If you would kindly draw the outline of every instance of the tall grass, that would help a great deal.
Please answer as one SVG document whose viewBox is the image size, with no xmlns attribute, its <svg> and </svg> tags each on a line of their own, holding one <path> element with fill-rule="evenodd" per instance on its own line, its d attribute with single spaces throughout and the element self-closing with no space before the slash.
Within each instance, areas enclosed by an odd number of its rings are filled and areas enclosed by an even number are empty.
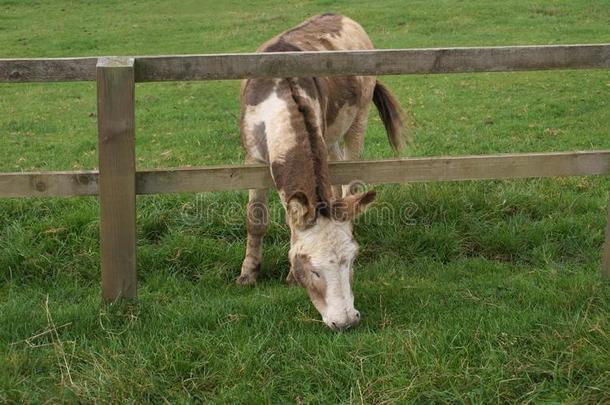
<svg viewBox="0 0 610 405">
<path fill-rule="evenodd" d="M 90 198 L 52 199 L 4 199 L 0 201 L 0 402 L 91 402 L 160 401 L 377 403 L 400 402 L 610 402 L 610 287 L 599 279 L 600 257 L 610 181 L 606 178 L 586 178 L 379 186 L 378 203 L 389 210 L 371 212 L 359 221 L 354 232 L 362 247 L 356 270 L 355 298 L 364 320 L 357 329 L 339 335 L 326 329 L 302 289 L 286 287 L 288 236 L 277 197 L 272 198 L 274 218 L 265 242 L 264 277 L 254 289 L 238 288 L 234 283 L 245 249 L 244 192 L 138 197 L 138 269 L 140 287 L 138 304 L 100 306 L 97 200 Z M 318 12 L 335 11 L 359 20 L 379 48 L 608 42 L 610 9 L 609 1 L 410 1 L 209 2 L 115 1 L 100 2 L 0 1 L 0 57 L 23 57 L 192 53 L 250 51 L 271 36 Z M 382 77 L 413 116 L 416 140 L 407 155 L 418 156 L 610 148 L 610 76 L 606 70 Z M 238 82 L 185 82 L 137 85 L 137 165 L 142 168 L 242 162 L 238 124 Z M 95 87 L 92 83 L 0 85 L 0 171 L 92 169 L 97 165 Z M 392 156 L 382 125 L 373 112 L 367 134 L 365 158 Z"/>
</svg>

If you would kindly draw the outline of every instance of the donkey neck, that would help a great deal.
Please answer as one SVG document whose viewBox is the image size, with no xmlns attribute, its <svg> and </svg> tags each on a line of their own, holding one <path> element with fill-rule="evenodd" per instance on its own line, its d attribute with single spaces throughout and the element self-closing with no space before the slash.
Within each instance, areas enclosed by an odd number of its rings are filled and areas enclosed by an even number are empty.
<svg viewBox="0 0 610 405">
<path fill-rule="evenodd" d="M 263 127 L 266 149 L 264 154 L 270 166 L 272 177 L 284 203 L 293 195 L 298 192 L 305 194 L 312 205 L 329 205 L 332 194 L 328 172 L 327 151 L 323 135 L 322 113 L 314 79 L 251 79 L 246 82 L 244 92 L 246 107 L 242 125 L 246 131 L 246 136 L 260 136 L 260 128 Z M 258 128 L 259 135 L 248 135 L 256 131 L 247 131 L 253 128 Z"/>
</svg>

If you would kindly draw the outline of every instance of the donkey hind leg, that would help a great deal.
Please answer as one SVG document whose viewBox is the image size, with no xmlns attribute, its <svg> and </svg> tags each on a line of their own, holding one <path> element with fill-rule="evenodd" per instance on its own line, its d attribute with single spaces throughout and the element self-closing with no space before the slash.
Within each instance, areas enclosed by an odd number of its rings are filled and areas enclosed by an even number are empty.
<svg viewBox="0 0 610 405">
<path fill-rule="evenodd" d="M 263 238 L 267 228 L 269 215 L 268 214 L 268 189 L 251 189 L 249 192 L 249 200 L 247 208 L 247 244 L 245 257 L 242 265 L 240 277 L 236 280 L 239 285 L 253 285 L 260 271 L 262 256 Z"/>
<path fill-rule="evenodd" d="M 367 107 L 360 112 L 344 136 L 344 151 L 343 155 L 345 160 L 360 160 L 362 156 L 364 145 L 364 138 L 367 126 L 369 108 Z M 357 190 L 350 190 L 352 185 L 343 185 L 343 197 L 345 197 Z M 358 182 L 358 179 L 354 179 L 355 182 Z"/>
</svg>

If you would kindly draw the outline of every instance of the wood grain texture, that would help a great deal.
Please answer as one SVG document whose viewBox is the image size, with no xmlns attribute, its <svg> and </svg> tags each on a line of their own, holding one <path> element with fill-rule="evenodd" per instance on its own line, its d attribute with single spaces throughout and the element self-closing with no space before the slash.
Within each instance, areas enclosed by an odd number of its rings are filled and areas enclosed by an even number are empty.
<svg viewBox="0 0 610 405">
<path fill-rule="evenodd" d="M 446 157 L 431 157 L 362 161 L 330 162 L 331 179 L 334 184 L 345 184 L 356 179 L 370 184 L 439 181 L 449 181 L 543 177 L 610 175 L 610 149 L 597 151 L 534 153 Z M 267 165 L 239 165 L 235 166 L 208 166 L 193 168 L 153 169 L 136 172 L 136 194 L 221 191 L 274 187 Z M 61 196 L 98 195 L 98 176 L 96 171 L 68 172 L 0 173 L 0 197 Z"/>
<path fill-rule="evenodd" d="M 435 181 L 449 181 L 571 176 L 610 174 L 610 151 L 593 151 L 588 152 L 531 153 L 475 156 L 393 159 L 383 160 L 334 162 L 330 163 L 331 180 L 332 184 L 347 184 L 355 179 L 368 184 L 399 183 Z M 176 192 L 225 191 L 241 189 L 274 187 L 267 167 L 263 165 L 245 165 L 162 170 L 153 170 L 138 172 L 137 188 L 138 194 L 146 194 Z"/>
<path fill-rule="evenodd" d="M 610 44 L 592 44 L 588 45 L 511 46 L 491 47 L 400 49 L 356 51 L 314 52 L 258 53 L 192 55 L 135 56 L 135 76 L 137 82 L 162 81 L 240 79 L 250 77 L 288 77 L 354 74 L 373 75 L 518 71 L 538 70 L 610 68 Z M 0 82 L 75 81 L 95 80 L 95 57 L 81 58 L 33 59 L 0 59 Z"/>
<path fill-rule="evenodd" d="M 52 58 L 30 59 L 0 59 L 0 82 L 58 82 L 81 81 L 92 81 L 96 80 L 96 71 L 97 57 L 85 57 L 83 58 Z"/>
<path fill-rule="evenodd" d="M 98 61 L 97 71 L 98 130 L 99 134 L 99 180 L 101 265 L 102 275 L 102 298 L 104 302 L 111 302 L 119 298 L 135 298 L 137 290 L 136 263 L 136 225 L 135 154 L 135 103 L 134 60 L 129 58 L 103 58 Z"/>
<path fill-rule="evenodd" d="M 251 77 L 296 77 L 353 74 L 370 75 L 518 71 L 560 69 L 610 68 L 610 44 L 598 45 L 566 45 L 465 48 L 404 49 L 356 51 L 267 53 L 141 57 L 136 58 L 136 81 L 141 82 L 154 81 L 239 79 Z"/>
<path fill-rule="evenodd" d="M 607 279 L 605 280 L 610 280 L 610 199 L 609 197 L 608 207 L 606 228 L 605 239 L 603 250 L 602 259 L 602 278 Z"/>
<path fill-rule="evenodd" d="M 98 179 L 98 171 L 57 171 L 55 172 L 33 172 L 11 173 L 0 173 L 0 197 L 53 197 L 86 196 L 97 195 L 99 190 Z"/>
</svg>

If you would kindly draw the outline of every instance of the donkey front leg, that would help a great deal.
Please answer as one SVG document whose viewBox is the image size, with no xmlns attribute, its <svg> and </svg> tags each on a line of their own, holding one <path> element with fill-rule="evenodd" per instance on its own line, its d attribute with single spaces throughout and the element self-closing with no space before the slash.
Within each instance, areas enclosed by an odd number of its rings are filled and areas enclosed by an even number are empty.
<svg viewBox="0 0 610 405">
<path fill-rule="evenodd" d="M 344 160 L 344 154 L 342 149 L 339 143 L 334 143 L 328 146 L 328 155 L 329 161 L 340 161 Z M 333 193 L 335 198 L 342 198 L 342 186 L 338 185 L 332 185 Z"/>
<path fill-rule="evenodd" d="M 249 200 L 247 210 L 247 244 L 245 257 L 241 269 L 241 274 L 236 281 L 241 285 L 253 285 L 256 281 L 260 269 L 262 258 L 263 237 L 267 229 L 268 221 L 268 189 L 251 189 L 249 192 Z"/>
<path fill-rule="evenodd" d="M 370 105 L 361 110 L 349 129 L 344 136 L 344 160 L 360 160 L 362 156 L 364 145 L 364 140 L 368 119 L 368 112 L 370 108 Z M 347 196 L 359 190 L 351 190 L 351 185 L 342 185 L 343 197 Z"/>
</svg>

